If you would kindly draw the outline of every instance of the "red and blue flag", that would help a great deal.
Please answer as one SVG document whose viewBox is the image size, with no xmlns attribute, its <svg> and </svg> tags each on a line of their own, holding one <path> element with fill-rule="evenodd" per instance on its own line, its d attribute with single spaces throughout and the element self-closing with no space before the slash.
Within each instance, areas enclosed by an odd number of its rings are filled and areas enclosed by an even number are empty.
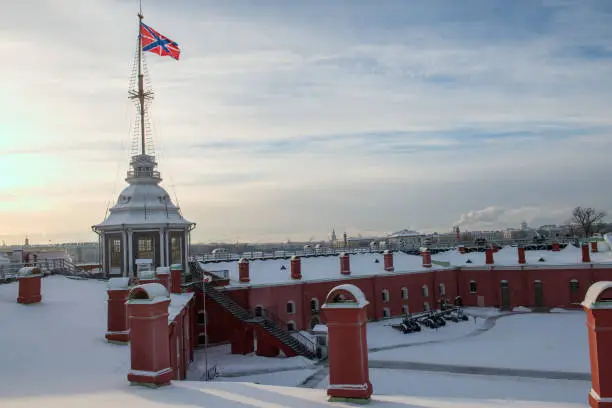
<svg viewBox="0 0 612 408">
<path fill-rule="evenodd" d="M 180 51 L 178 44 L 175 42 L 162 35 L 158 32 L 145 24 L 141 22 L 140 30 L 142 50 L 152 52 L 161 56 L 169 56 L 179 61 Z"/>
</svg>

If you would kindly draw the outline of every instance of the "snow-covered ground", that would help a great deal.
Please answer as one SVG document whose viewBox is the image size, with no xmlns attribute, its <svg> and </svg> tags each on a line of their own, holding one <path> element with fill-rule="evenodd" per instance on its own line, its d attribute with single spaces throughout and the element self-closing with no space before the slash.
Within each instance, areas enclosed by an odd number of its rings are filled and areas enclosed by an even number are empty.
<svg viewBox="0 0 612 408">
<path fill-rule="evenodd" d="M 468 366 L 575 372 L 590 373 L 587 331 L 585 323 L 585 314 L 581 311 L 570 311 L 559 313 L 541 314 L 529 313 L 500 317 L 493 328 L 476 336 L 449 342 L 374 352 L 369 355 L 371 360 L 400 361 Z"/>
<path fill-rule="evenodd" d="M 354 405 L 342 403 L 328 403 L 323 388 L 326 382 L 324 369 L 300 358 L 268 359 L 251 356 L 229 356 L 226 347 L 210 350 L 211 361 L 219 364 L 222 372 L 231 377 L 251 370 L 249 376 L 238 378 L 226 377 L 210 383 L 191 381 L 175 382 L 170 386 L 155 390 L 129 386 L 126 376 L 129 366 L 129 347 L 110 344 L 105 341 L 106 321 L 106 286 L 104 282 L 67 279 L 59 275 L 43 279 L 43 303 L 35 305 L 16 304 L 17 283 L 0 285 L 0 398 L 1 407 L 88 407 L 129 406 L 134 408 L 197 407 L 277 407 L 314 408 L 330 406 L 349 407 Z M 479 354 L 507 365 L 514 359 L 526 362 L 534 358 L 533 350 L 538 348 L 549 356 L 540 360 L 542 369 L 569 369 L 576 366 L 582 372 L 589 361 L 581 337 L 587 338 L 583 315 L 579 313 L 557 313 L 544 315 L 530 314 L 500 318 L 492 330 L 470 338 L 468 329 L 481 326 L 472 321 L 449 325 L 439 330 L 403 335 L 380 322 L 369 325 L 370 347 L 415 342 L 453 340 L 442 343 L 397 348 L 372 354 L 371 359 L 383 353 L 393 352 L 397 361 L 400 355 L 431 356 L 446 348 L 458 350 L 457 345 L 463 343 L 462 350 L 470 355 L 470 365 Z M 401 370 L 371 369 L 371 377 L 375 392 L 372 406 L 389 408 L 474 407 L 584 407 L 589 386 L 587 381 L 541 380 L 500 377 L 414 372 Z M 276 386 L 300 384 L 317 370 L 323 370 L 318 390 Z M 498 314 L 492 309 L 470 309 L 484 316 Z M 236 381 L 262 382 L 261 385 Z M 265 373 L 271 369 L 283 371 Z M 202 364 L 198 351 L 198 365 Z M 554 362 L 554 357 L 565 362 Z"/>
</svg>

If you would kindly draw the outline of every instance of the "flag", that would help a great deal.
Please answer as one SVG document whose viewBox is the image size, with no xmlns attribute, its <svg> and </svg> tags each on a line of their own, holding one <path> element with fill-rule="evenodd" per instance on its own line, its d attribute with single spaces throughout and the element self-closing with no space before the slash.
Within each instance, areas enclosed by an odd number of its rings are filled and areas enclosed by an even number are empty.
<svg viewBox="0 0 612 408">
<path fill-rule="evenodd" d="M 162 56 L 169 56 L 179 61 L 180 51 L 177 43 L 162 35 L 150 27 L 141 22 L 140 30 L 142 49 L 144 51 L 149 51 Z"/>
</svg>

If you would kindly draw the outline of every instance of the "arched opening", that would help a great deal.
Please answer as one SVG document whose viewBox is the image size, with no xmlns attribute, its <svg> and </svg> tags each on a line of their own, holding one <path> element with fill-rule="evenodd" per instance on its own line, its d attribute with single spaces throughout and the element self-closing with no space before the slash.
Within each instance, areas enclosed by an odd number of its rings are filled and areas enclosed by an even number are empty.
<svg viewBox="0 0 612 408">
<path fill-rule="evenodd" d="M 262 317 L 263 315 L 263 311 L 264 309 L 262 305 L 256 305 L 254 309 L 254 313 L 256 317 Z"/>
<path fill-rule="evenodd" d="M 572 304 L 577 304 L 581 302 L 581 300 L 579 282 L 577 279 L 573 279 L 569 281 L 569 292 L 570 296 L 569 296 L 571 305 Z"/>
<path fill-rule="evenodd" d="M 383 318 L 387 319 L 390 318 L 390 309 L 388 308 L 383 308 Z"/>
<path fill-rule="evenodd" d="M 534 283 L 534 305 L 539 308 L 544 306 L 544 302 L 543 285 L 541 281 L 539 280 L 535 280 Z"/>
<path fill-rule="evenodd" d="M 441 296 L 445 296 L 446 294 L 445 288 L 445 284 L 444 283 L 440 283 L 438 286 L 439 291 L 439 295 Z"/>
<path fill-rule="evenodd" d="M 405 315 L 409 315 L 409 306 L 407 305 L 402 305 L 402 314 Z"/>
<path fill-rule="evenodd" d="M 296 325 L 294 321 L 288 321 L 287 324 L 287 331 L 291 332 L 296 331 Z"/>
<path fill-rule="evenodd" d="M 422 288 L 422 293 L 423 297 L 427 297 L 429 296 L 428 285 L 423 285 Z"/>
<path fill-rule="evenodd" d="M 425 312 L 429 312 L 431 309 L 429 302 L 424 302 L 423 305 L 423 309 Z"/>
<path fill-rule="evenodd" d="M 504 309 L 509 309 L 511 304 L 510 296 L 510 292 L 508 282 L 509 281 L 503 280 L 501 282 L 500 280 L 501 301 L 501 308 Z"/>
<path fill-rule="evenodd" d="M 404 299 L 408 299 L 408 288 L 406 287 L 402 287 L 401 290 L 401 298 Z"/>
<path fill-rule="evenodd" d="M 311 330 L 317 325 L 321 324 L 321 320 L 320 320 L 319 316 L 313 316 L 310 321 L 310 328 Z"/>
</svg>

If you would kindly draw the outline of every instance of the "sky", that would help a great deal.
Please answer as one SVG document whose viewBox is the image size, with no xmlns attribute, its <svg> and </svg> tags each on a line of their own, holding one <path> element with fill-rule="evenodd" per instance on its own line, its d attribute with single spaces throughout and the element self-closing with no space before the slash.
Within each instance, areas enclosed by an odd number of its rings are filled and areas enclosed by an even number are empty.
<svg viewBox="0 0 612 408">
<path fill-rule="evenodd" d="M 612 147 L 612 7 L 611 1 L 519 0 L 410 1 L 314 0 L 306 2 L 273 1 L 143 0 L 144 22 L 181 45 L 181 61 L 149 54 L 146 59 L 155 95 L 151 111 L 155 149 L 164 185 L 185 216 L 198 224 L 191 238 L 196 242 L 324 239 L 332 229 L 352 235 L 384 234 L 405 228 L 428 232 L 449 230 L 457 224 L 464 230 L 518 227 L 523 220 L 532 225 L 566 222 L 574 205 L 587 206 L 612 213 L 609 178 Z M 90 226 L 100 222 L 125 186 L 135 109 L 127 98 L 131 62 L 137 45 L 137 0 L 33 0 L 0 4 L 0 138 L 0 239 L 10 243 L 22 242 L 26 233 L 34 243 L 96 240 Z"/>
</svg>

